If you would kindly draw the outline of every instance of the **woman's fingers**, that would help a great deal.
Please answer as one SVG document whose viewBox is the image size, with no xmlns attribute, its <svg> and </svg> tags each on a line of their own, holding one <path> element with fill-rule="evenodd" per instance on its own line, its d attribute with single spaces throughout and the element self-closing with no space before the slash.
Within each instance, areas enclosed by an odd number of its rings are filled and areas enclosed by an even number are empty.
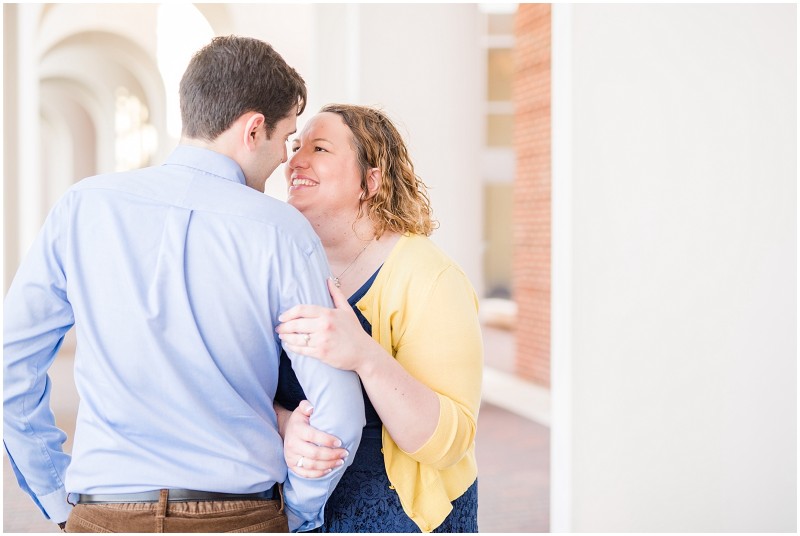
<svg viewBox="0 0 800 536">
<path fill-rule="evenodd" d="M 304 455 L 294 455 L 294 466 L 298 468 L 305 468 L 311 470 L 324 470 L 337 467 L 343 464 L 349 454 L 345 449 L 339 448 L 313 447 L 309 449 L 303 449 Z"/>
<path fill-rule="evenodd" d="M 335 307 L 338 308 L 343 308 L 350 309 L 351 307 L 346 297 L 342 291 L 335 285 L 333 279 L 329 278 L 327 281 L 329 292 L 330 293 Z"/>
<path fill-rule="evenodd" d="M 278 333 L 279 337 L 284 343 L 284 347 L 296 352 L 303 353 L 302 350 L 308 347 L 313 346 L 312 341 L 313 337 L 311 333 L 299 333 L 290 332 L 286 333 Z"/>
<path fill-rule="evenodd" d="M 327 461 L 339 458 L 345 458 L 348 454 L 345 448 L 341 448 L 342 443 L 337 437 L 315 428 L 309 422 L 298 429 L 295 436 L 299 445 L 293 447 L 297 449 L 298 455 L 301 454 L 316 460 Z"/>
<path fill-rule="evenodd" d="M 280 334 L 293 333 L 306 333 L 314 330 L 318 322 L 311 319 L 299 318 L 283 322 L 277 326 L 276 325 L 275 331 Z"/>
<path fill-rule="evenodd" d="M 292 471 L 301 476 L 309 478 L 316 478 L 329 473 L 334 469 L 343 465 L 348 454 L 346 450 L 341 448 L 331 448 L 314 446 L 307 443 L 305 447 L 300 450 L 306 454 L 290 456 L 287 460 L 287 464 Z"/>
<path fill-rule="evenodd" d="M 302 320 L 296 320 L 280 324 L 275 330 L 282 342 L 285 349 L 295 352 L 307 355 L 311 355 L 304 351 L 310 348 L 323 349 L 329 347 L 331 340 L 336 334 L 331 331 L 328 319 L 320 319 L 310 320 L 304 319 Z M 319 357 L 315 353 L 314 357 Z"/>
<path fill-rule="evenodd" d="M 293 466 L 289 466 L 289 469 L 296 474 L 305 478 L 319 478 L 326 475 L 332 471 L 332 468 L 322 469 L 316 469 L 312 467 L 312 463 L 309 459 L 301 458 L 297 461 L 302 463 L 301 467 L 296 465 Z"/>
<path fill-rule="evenodd" d="M 275 332 L 279 334 L 288 334 L 293 333 L 300 334 L 315 333 L 319 334 L 329 332 L 333 327 L 334 322 L 329 312 L 320 314 L 320 316 L 312 318 L 299 318 L 280 323 L 275 328 Z"/>
<path fill-rule="evenodd" d="M 310 425 L 309 419 L 313 412 L 313 408 L 308 401 L 302 400 L 293 413 L 287 426 L 287 432 L 284 447 L 284 455 L 288 468 L 300 476 L 307 478 L 317 478 L 323 476 L 339 466 L 343 465 L 348 453 L 346 449 L 340 448 L 342 442 L 332 435 L 317 429 Z"/>
<path fill-rule="evenodd" d="M 310 402 L 306 400 L 302 400 L 298 405 L 297 409 L 301 411 L 300 412 L 309 417 L 312 415 L 314 409 Z"/>
<path fill-rule="evenodd" d="M 286 338 L 291 338 L 296 341 L 298 336 L 289 334 L 291 335 L 278 335 L 282 340 L 282 347 L 291 354 L 295 354 L 302 355 L 321 360 L 321 361 L 326 362 L 322 357 L 322 353 L 321 348 L 315 345 L 312 337 L 307 345 L 303 341 L 299 344 L 293 344 L 287 341 Z"/>
<path fill-rule="evenodd" d="M 321 306 L 301 304 L 293 307 L 278 316 L 278 320 L 281 322 L 285 322 L 299 318 L 314 318 L 319 316 L 324 311 L 329 309 Z"/>
<path fill-rule="evenodd" d="M 318 464 L 311 459 L 301 456 L 291 469 L 297 474 L 306 478 L 318 478 L 332 471 L 332 468 L 319 469 L 315 468 Z"/>
</svg>

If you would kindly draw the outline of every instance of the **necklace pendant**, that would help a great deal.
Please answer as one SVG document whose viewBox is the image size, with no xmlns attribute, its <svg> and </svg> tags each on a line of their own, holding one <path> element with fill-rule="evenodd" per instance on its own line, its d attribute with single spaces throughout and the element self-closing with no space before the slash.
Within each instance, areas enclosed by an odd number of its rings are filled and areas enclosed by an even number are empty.
<svg viewBox="0 0 800 536">
<path fill-rule="evenodd" d="M 364 246 L 353 259 L 347 267 L 337 276 L 333 278 L 334 283 L 337 288 L 340 288 L 340 279 L 354 264 L 370 244 L 373 241 L 369 241 Z"/>
</svg>

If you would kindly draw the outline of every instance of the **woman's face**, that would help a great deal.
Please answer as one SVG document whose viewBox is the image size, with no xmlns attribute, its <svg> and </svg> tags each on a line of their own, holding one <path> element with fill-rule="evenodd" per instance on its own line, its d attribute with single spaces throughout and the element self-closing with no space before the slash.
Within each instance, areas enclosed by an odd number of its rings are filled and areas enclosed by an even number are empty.
<svg viewBox="0 0 800 536">
<path fill-rule="evenodd" d="M 285 168 L 288 191 L 288 202 L 309 218 L 325 218 L 346 216 L 354 218 L 357 213 L 361 194 L 361 172 L 357 163 L 357 156 L 351 144 L 352 134 L 339 115 L 327 111 L 313 116 L 292 144 L 291 149 L 292 154 Z"/>
</svg>

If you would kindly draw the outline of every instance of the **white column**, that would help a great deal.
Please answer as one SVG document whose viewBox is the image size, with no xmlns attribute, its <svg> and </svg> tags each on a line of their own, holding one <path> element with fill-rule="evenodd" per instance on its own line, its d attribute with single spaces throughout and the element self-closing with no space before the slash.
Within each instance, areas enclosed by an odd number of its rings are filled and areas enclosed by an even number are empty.
<svg viewBox="0 0 800 536">
<path fill-rule="evenodd" d="M 482 186 L 480 172 L 484 76 L 481 70 L 479 15 L 476 4 L 349 4 L 349 5 L 315 5 L 314 85 L 309 86 L 313 112 L 327 102 L 346 102 L 379 106 L 391 116 L 406 139 L 417 173 L 428 186 L 435 217 L 442 224 L 432 238 L 463 267 L 480 296 L 482 292 Z"/>
<path fill-rule="evenodd" d="M 360 96 L 362 91 L 361 70 L 363 50 L 362 43 L 361 13 L 364 8 L 359 4 L 315 4 L 313 12 L 313 41 L 310 45 L 311 50 L 312 64 L 308 76 L 309 105 L 302 119 L 304 123 L 324 105 L 331 102 L 361 104 Z"/>
<path fill-rule="evenodd" d="M 11 283 L 19 262 L 19 237 L 17 230 L 19 209 L 18 202 L 19 174 L 17 153 L 18 149 L 18 87 L 12 83 L 6 83 L 3 90 L 3 151 L 1 156 L 3 165 L 3 241 L 4 295 Z M 3 80 L 16 80 L 20 66 L 16 55 L 18 27 L 18 4 L 5 5 L 0 13 L 3 23 Z"/>
<path fill-rule="evenodd" d="M 566 176 L 558 154 L 561 137 L 554 135 L 553 421 L 553 484 L 554 529 L 581 532 L 796 532 L 797 526 L 797 6 L 785 4 L 672 5 L 578 4 L 569 7 L 570 56 L 558 57 L 560 8 L 554 10 L 554 84 L 565 70 L 571 74 L 571 107 L 564 115 L 554 92 L 554 124 L 571 132 Z"/>
<path fill-rule="evenodd" d="M 572 480 L 572 350 L 572 176 L 572 5 L 555 3 L 552 7 L 551 38 L 552 181 L 551 265 L 551 420 L 550 527 L 552 532 L 571 532 Z"/>
<path fill-rule="evenodd" d="M 18 177 L 8 177 L 7 180 L 16 180 L 18 185 L 18 231 L 20 260 L 27 252 L 42 224 L 46 215 L 41 167 L 40 163 L 42 156 L 41 146 L 43 142 L 40 129 L 39 104 L 39 79 L 38 75 L 39 57 L 37 49 L 37 27 L 42 6 L 33 4 L 20 4 L 16 6 L 18 11 L 17 60 L 18 69 L 16 79 L 7 80 L 6 84 L 16 82 L 18 103 L 17 120 L 17 152 L 6 156 L 17 159 Z"/>
</svg>

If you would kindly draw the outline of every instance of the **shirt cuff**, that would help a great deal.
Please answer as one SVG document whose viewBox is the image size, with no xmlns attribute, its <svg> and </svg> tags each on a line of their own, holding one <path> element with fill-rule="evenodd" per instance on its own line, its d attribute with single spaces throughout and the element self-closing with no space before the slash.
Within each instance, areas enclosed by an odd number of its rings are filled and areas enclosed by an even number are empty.
<svg viewBox="0 0 800 536">
<path fill-rule="evenodd" d="M 287 505 L 285 505 L 285 509 L 290 532 L 306 532 L 314 529 L 322 525 L 323 521 L 323 515 L 324 507 L 316 516 L 307 514 L 303 516 L 301 516 L 296 513 Z"/>
<path fill-rule="evenodd" d="M 56 523 L 60 523 L 66 521 L 72 509 L 72 505 L 67 502 L 67 495 L 66 491 L 63 487 L 47 495 L 37 496 L 38 501 L 46 513 L 50 520 Z"/>
</svg>

